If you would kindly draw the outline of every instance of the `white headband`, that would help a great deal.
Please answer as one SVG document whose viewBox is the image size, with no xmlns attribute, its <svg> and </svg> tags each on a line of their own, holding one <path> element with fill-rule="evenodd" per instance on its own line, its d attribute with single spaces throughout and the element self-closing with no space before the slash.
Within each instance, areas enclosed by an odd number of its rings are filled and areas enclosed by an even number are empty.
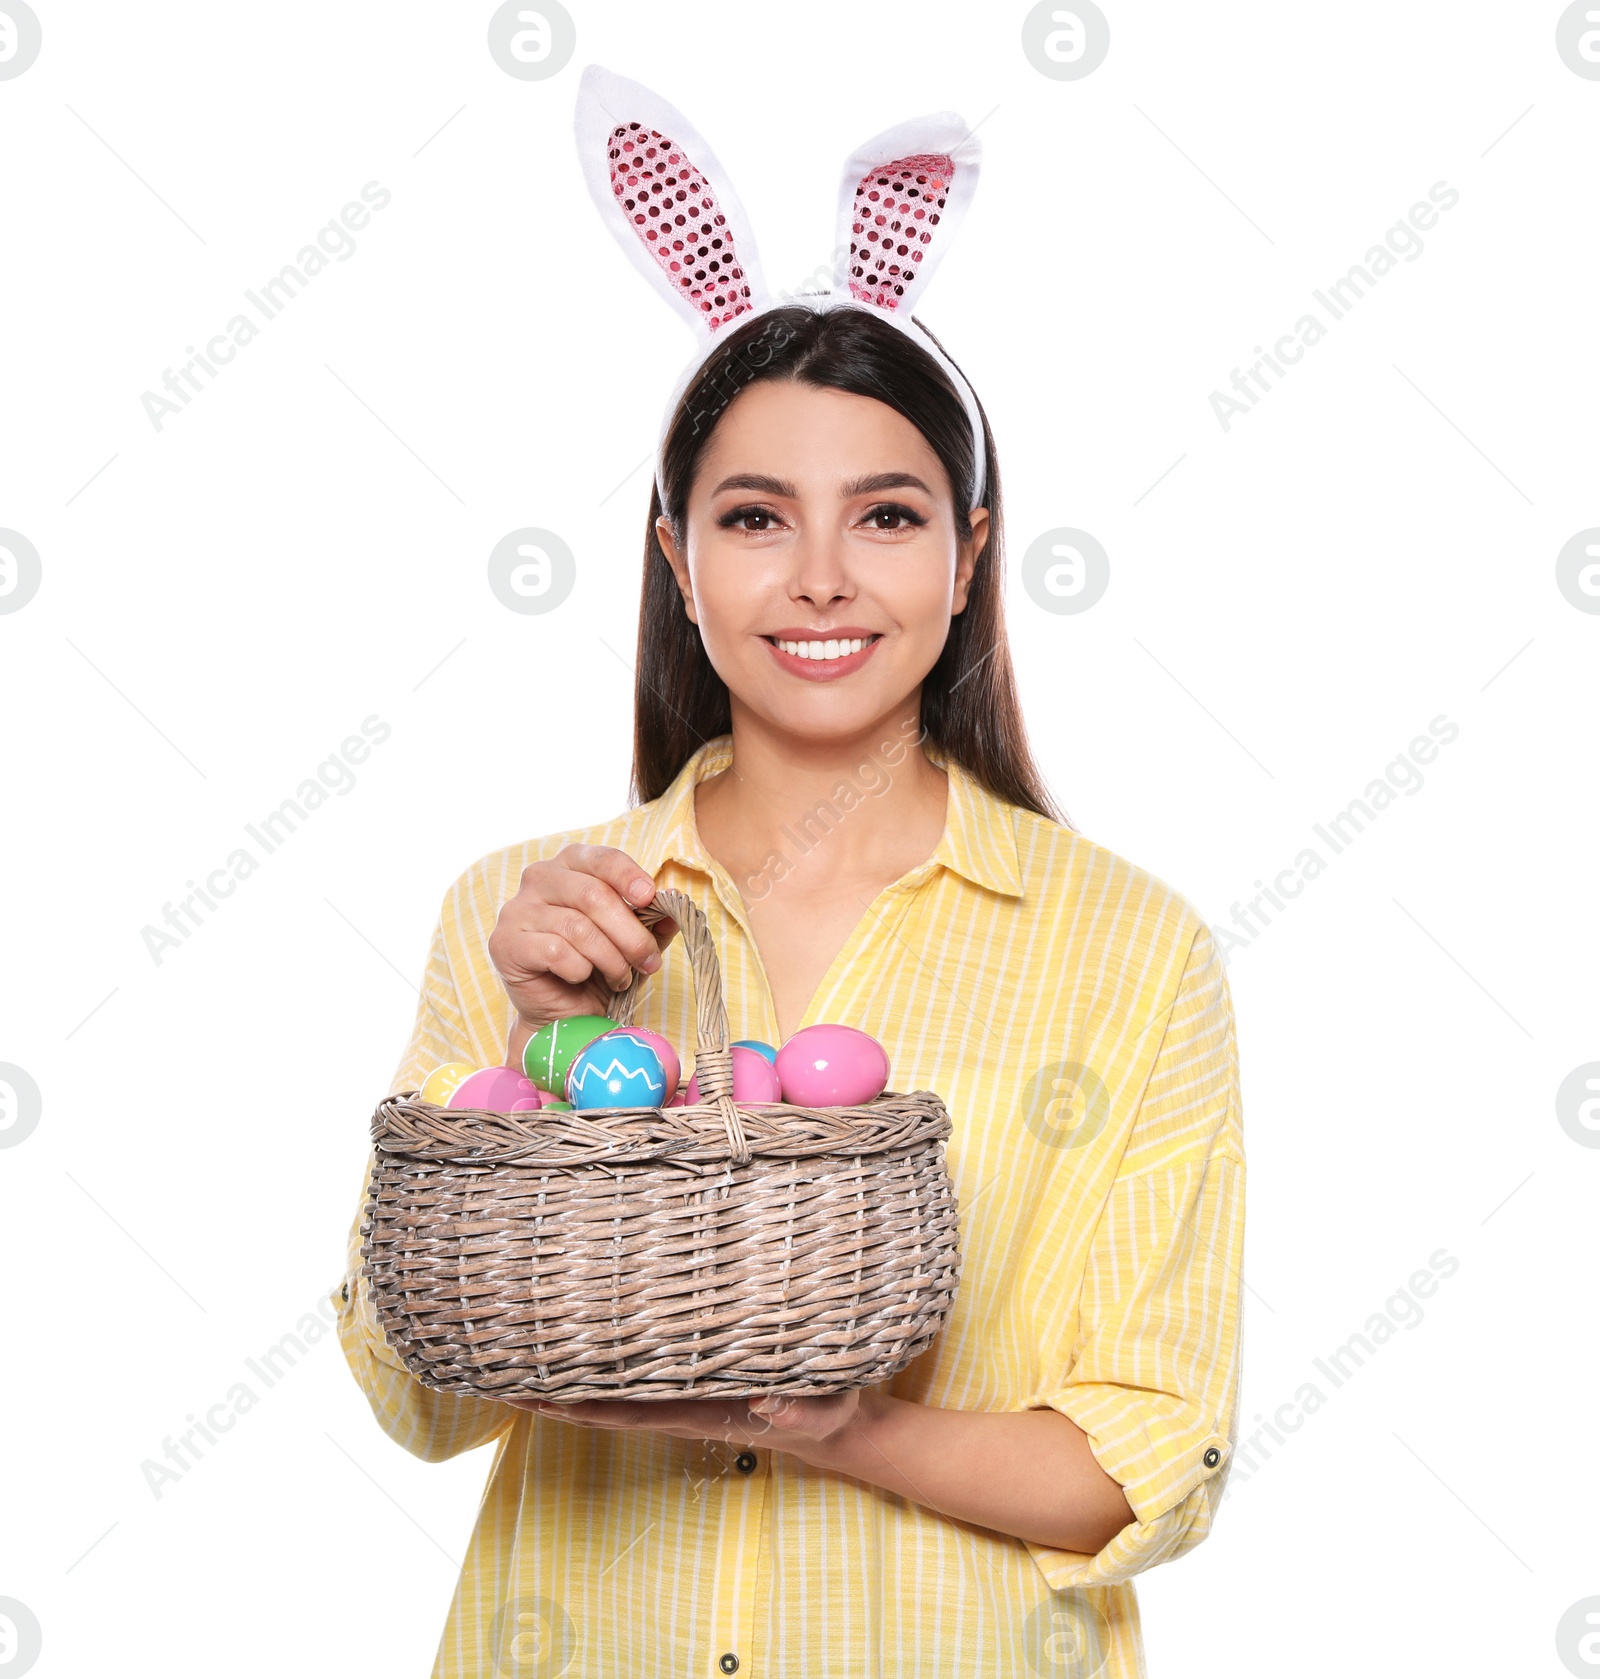
<svg viewBox="0 0 1600 1679">
<path fill-rule="evenodd" d="M 985 495 L 984 427 L 976 398 L 963 376 L 910 314 L 960 226 L 976 185 L 982 148 L 960 116 L 948 111 L 900 123 L 859 146 L 845 162 L 838 191 L 833 290 L 774 296 L 765 288 L 757 247 L 743 208 L 715 155 L 682 114 L 646 87 L 591 64 L 581 77 L 575 115 L 577 145 L 585 179 L 604 223 L 653 289 L 689 322 L 700 342 L 674 386 L 658 435 L 655 474 L 658 495 L 663 481 L 662 447 L 677 403 L 728 327 L 780 307 L 800 305 L 818 312 L 841 307 L 862 308 L 892 323 L 932 356 L 961 396 L 973 434 L 976 507 Z"/>
</svg>

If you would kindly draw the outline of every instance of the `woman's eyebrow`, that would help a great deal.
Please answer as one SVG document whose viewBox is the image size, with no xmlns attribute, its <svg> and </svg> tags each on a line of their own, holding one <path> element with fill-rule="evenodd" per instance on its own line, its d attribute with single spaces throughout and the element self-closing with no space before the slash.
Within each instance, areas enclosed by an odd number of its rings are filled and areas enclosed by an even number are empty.
<svg viewBox="0 0 1600 1679">
<path fill-rule="evenodd" d="M 921 479 L 911 473 L 890 471 L 860 477 L 841 485 L 840 492 L 843 499 L 899 488 L 919 489 L 926 494 L 933 494 Z"/>
<path fill-rule="evenodd" d="M 891 471 L 863 476 L 840 485 L 840 496 L 844 499 L 900 488 L 917 489 L 928 495 L 932 494 L 925 482 L 912 473 Z M 711 491 L 712 496 L 728 490 L 746 490 L 794 499 L 798 499 L 798 492 L 793 483 L 767 474 L 753 473 L 737 473 L 724 478 Z"/>
<path fill-rule="evenodd" d="M 799 493 L 793 484 L 770 475 L 755 473 L 738 473 L 726 477 L 713 488 L 710 494 L 715 495 L 729 489 L 738 489 L 762 492 L 795 500 Z"/>
</svg>

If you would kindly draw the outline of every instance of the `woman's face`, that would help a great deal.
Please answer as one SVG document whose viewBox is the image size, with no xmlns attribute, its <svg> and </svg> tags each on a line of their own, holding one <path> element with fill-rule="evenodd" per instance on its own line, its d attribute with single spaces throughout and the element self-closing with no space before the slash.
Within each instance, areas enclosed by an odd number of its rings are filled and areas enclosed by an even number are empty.
<svg viewBox="0 0 1600 1679">
<path fill-rule="evenodd" d="M 675 544 L 667 519 L 658 520 L 657 533 L 712 665 L 739 703 L 779 730 L 814 741 L 853 735 L 904 709 L 943 650 L 953 616 L 964 609 L 975 560 L 987 535 L 987 509 L 971 512 L 972 538 L 957 537 L 949 481 L 937 455 L 910 420 L 876 399 L 784 379 L 753 383 L 727 407 L 702 456 L 689 496 L 684 544 Z"/>
</svg>

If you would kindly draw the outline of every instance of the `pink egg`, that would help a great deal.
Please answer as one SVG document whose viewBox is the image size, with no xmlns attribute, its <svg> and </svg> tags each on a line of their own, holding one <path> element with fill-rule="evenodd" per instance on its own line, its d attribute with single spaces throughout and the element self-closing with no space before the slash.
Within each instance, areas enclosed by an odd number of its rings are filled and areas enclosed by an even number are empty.
<svg viewBox="0 0 1600 1679">
<path fill-rule="evenodd" d="M 681 1061 L 673 1045 L 661 1034 L 638 1027 L 624 1027 L 616 1030 L 643 1041 L 656 1053 L 665 1074 L 668 1099 L 678 1090 L 681 1083 Z M 670 1100 L 662 1105 L 671 1105 Z"/>
<path fill-rule="evenodd" d="M 535 1111 L 541 1108 L 545 1102 L 545 1093 L 536 1090 L 535 1097 L 523 1097 L 514 1101 L 506 1111 L 512 1113 L 531 1111 Z"/>
<path fill-rule="evenodd" d="M 756 1051 L 735 1046 L 731 1051 L 733 1075 L 733 1099 L 739 1103 L 774 1103 L 783 1100 L 776 1068 Z M 691 1078 L 686 1089 L 687 1104 L 698 1104 L 702 1099 L 697 1078 Z"/>
<path fill-rule="evenodd" d="M 807 1107 L 852 1106 L 870 1102 L 884 1091 L 889 1082 L 890 1066 L 886 1051 L 873 1037 L 857 1029 L 838 1024 L 817 1024 L 796 1032 L 778 1051 L 776 1067 L 785 1102 Z"/>
<path fill-rule="evenodd" d="M 446 1105 L 451 1109 L 474 1108 L 497 1112 L 509 1112 L 512 1103 L 538 1095 L 537 1087 L 516 1068 L 505 1066 L 479 1068 L 463 1080 L 450 1097 Z"/>
</svg>

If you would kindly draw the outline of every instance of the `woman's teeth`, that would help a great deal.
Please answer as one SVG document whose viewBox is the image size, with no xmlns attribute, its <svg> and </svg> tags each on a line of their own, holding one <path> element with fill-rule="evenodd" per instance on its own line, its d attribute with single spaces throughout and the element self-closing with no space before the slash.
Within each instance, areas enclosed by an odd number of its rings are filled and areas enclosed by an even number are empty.
<svg viewBox="0 0 1600 1679">
<path fill-rule="evenodd" d="M 804 659 L 827 661 L 835 660 L 861 651 L 880 637 L 870 636 L 856 639 L 799 641 L 776 639 L 775 644 L 782 651 Z"/>
</svg>

